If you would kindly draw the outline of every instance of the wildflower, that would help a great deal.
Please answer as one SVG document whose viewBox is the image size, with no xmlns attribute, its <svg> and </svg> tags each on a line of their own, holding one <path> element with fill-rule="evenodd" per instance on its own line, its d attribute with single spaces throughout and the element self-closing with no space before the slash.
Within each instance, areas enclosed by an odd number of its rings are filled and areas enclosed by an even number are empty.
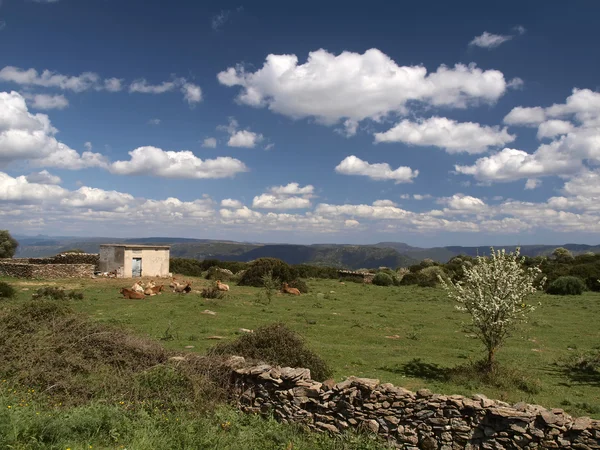
<svg viewBox="0 0 600 450">
<path fill-rule="evenodd" d="M 9 406 L 6 408 L 11 409 L 11 405 L 7 405 Z"/>
</svg>

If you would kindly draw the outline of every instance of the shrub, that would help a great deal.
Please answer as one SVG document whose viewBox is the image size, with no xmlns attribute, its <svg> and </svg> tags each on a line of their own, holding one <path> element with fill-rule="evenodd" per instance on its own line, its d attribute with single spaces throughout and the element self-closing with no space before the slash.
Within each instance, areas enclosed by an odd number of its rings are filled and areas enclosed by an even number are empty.
<svg viewBox="0 0 600 450">
<path fill-rule="evenodd" d="M 304 339 L 298 334 L 281 323 L 276 323 L 259 328 L 253 333 L 242 335 L 233 342 L 221 343 L 208 350 L 209 355 L 236 355 L 248 358 L 282 366 L 310 368 L 312 378 L 321 381 L 327 379 L 332 375 L 332 371 L 323 359 L 311 350 L 307 348 Z"/>
<path fill-rule="evenodd" d="M 202 289 L 201 294 L 202 297 L 208 299 L 220 299 L 224 298 L 226 292 L 218 290 L 216 286 L 210 286 L 210 287 Z"/>
<path fill-rule="evenodd" d="M 313 278 L 330 279 L 334 279 L 338 278 L 338 269 L 331 267 L 327 267 L 317 266 L 305 264 L 299 264 L 297 265 L 293 265 L 292 268 L 296 273 L 297 276 L 301 278 Z"/>
<path fill-rule="evenodd" d="M 533 306 L 525 303 L 526 299 L 537 291 L 538 287 L 536 280 L 541 270 L 537 267 L 524 268 L 524 259 L 520 257 L 520 251 L 518 247 L 515 252 L 507 253 L 503 250 L 496 251 L 492 248 L 490 257 L 477 257 L 476 264 L 464 270 L 464 282 L 454 282 L 440 278 L 442 285 L 447 291 L 450 298 L 458 303 L 457 309 L 470 314 L 471 318 L 470 328 L 485 345 L 487 352 L 486 368 L 490 371 L 495 364 L 495 355 L 517 323 L 525 321 L 528 314 L 534 310 Z"/>
<path fill-rule="evenodd" d="M 50 287 L 40 288 L 32 295 L 32 299 L 39 299 L 43 298 L 53 300 L 82 300 L 84 297 L 83 293 L 74 291 L 66 291 L 62 288 Z"/>
<path fill-rule="evenodd" d="M 12 258 L 16 252 L 17 248 L 18 248 L 19 244 L 10 234 L 8 230 L 0 230 L 0 258 Z"/>
<path fill-rule="evenodd" d="M 263 277 L 271 272 L 273 278 L 277 279 L 281 282 L 291 282 L 295 277 L 289 265 L 283 261 L 275 258 L 259 258 L 251 264 L 243 275 L 238 284 L 242 286 L 246 286 L 263 287 Z"/>
<path fill-rule="evenodd" d="M 230 270 L 221 268 L 216 266 L 213 266 L 208 269 L 205 279 L 212 280 L 229 281 L 233 277 L 233 273 Z"/>
<path fill-rule="evenodd" d="M 388 274 L 383 272 L 378 272 L 374 277 L 372 281 L 373 284 L 380 286 L 389 286 L 393 284 L 393 278 L 389 275 Z"/>
<path fill-rule="evenodd" d="M 194 259 L 188 258 L 170 258 L 170 271 L 173 273 L 189 276 L 201 277 L 204 270 L 202 266 L 201 262 Z"/>
<path fill-rule="evenodd" d="M 553 295 L 581 295 L 586 287 L 585 283 L 580 278 L 572 276 L 562 276 L 557 279 L 550 284 L 547 289 L 547 293 Z"/>
<path fill-rule="evenodd" d="M 0 298 L 8 298 L 6 299 L 13 298 L 16 294 L 16 292 L 14 288 L 9 284 L 5 282 L 0 282 Z"/>
<path fill-rule="evenodd" d="M 448 279 L 448 276 L 446 272 L 442 267 L 438 266 L 431 266 L 421 270 L 419 273 L 421 277 L 419 281 L 419 285 L 425 287 L 434 287 L 438 285 L 440 278 L 444 279 Z"/>
<path fill-rule="evenodd" d="M 309 292 L 308 286 L 307 285 L 305 281 L 300 279 L 298 279 L 291 281 L 288 285 L 289 287 L 299 289 L 300 293 L 305 294 Z"/>
<path fill-rule="evenodd" d="M 339 279 L 340 282 L 347 282 L 360 283 L 360 284 L 364 283 L 364 278 L 362 277 L 357 276 L 345 275 L 346 276 L 341 276 Z"/>
</svg>

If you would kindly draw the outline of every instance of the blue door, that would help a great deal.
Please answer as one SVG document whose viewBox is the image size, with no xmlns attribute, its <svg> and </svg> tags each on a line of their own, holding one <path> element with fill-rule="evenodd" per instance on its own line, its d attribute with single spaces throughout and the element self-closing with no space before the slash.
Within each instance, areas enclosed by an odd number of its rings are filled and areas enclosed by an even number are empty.
<svg viewBox="0 0 600 450">
<path fill-rule="evenodd" d="M 135 277 L 141 277 L 142 271 L 142 259 L 140 258 L 133 258 L 132 263 L 132 276 Z"/>
</svg>

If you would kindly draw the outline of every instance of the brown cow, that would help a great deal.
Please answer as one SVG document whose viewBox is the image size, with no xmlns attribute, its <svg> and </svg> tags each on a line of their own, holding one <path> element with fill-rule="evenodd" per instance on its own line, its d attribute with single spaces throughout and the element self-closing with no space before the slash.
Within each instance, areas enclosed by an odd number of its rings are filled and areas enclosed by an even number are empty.
<svg viewBox="0 0 600 450">
<path fill-rule="evenodd" d="M 143 293 L 141 293 L 125 288 L 121 288 L 120 293 L 127 299 L 144 299 L 145 297 Z"/>
<path fill-rule="evenodd" d="M 300 295 L 300 291 L 296 288 L 289 287 L 287 283 L 283 283 L 282 292 L 285 293 L 298 296 Z"/>
<path fill-rule="evenodd" d="M 221 281 L 220 280 L 216 280 L 216 286 L 219 291 L 229 291 L 229 285 L 221 283 Z"/>
<path fill-rule="evenodd" d="M 158 286 L 154 286 L 151 288 L 153 293 L 155 294 L 159 294 L 160 295 L 163 289 L 163 286 L 165 285 L 156 285 Z"/>
</svg>

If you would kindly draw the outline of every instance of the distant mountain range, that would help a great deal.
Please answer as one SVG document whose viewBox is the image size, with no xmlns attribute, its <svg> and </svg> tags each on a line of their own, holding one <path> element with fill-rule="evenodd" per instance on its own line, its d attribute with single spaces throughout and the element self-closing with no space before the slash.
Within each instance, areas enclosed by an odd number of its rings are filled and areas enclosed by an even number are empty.
<svg viewBox="0 0 600 450">
<path fill-rule="evenodd" d="M 92 237 L 88 238 L 75 237 L 23 236 L 14 235 L 20 244 L 16 257 L 34 257 L 49 256 L 73 249 L 78 249 L 92 253 L 98 253 L 100 244 L 109 243 L 158 244 L 171 246 L 171 256 L 198 259 L 216 259 L 234 261 L 249 261 L 262 257 L 272 257 L 279 258 L 291 264 L 299 264 L 303 263 L 352 269 L 364 268 L 409 266 L 427 258 L 444 263 L 454 256 L 462 254 L 473 256 L 488 254 L 490 248 L 485 246 L 475 247 L 449 246 L 445 247 L 421 248 L 398 242 L 383 242 L 371 245 L 327 244 L 300 245 L 282 244 L 267 244 L 217 240 L 157 237 L 126 239 Z M 529 256 L 549 255 L 556 247 L 565 247 L 575 254 L 589 252 L 600 253 L 600 245 L 567 244 L 563 245 L 521 245 L 521 254 Z M 511 252 L 517 246 L 495 246 Z"/>
</svg>

